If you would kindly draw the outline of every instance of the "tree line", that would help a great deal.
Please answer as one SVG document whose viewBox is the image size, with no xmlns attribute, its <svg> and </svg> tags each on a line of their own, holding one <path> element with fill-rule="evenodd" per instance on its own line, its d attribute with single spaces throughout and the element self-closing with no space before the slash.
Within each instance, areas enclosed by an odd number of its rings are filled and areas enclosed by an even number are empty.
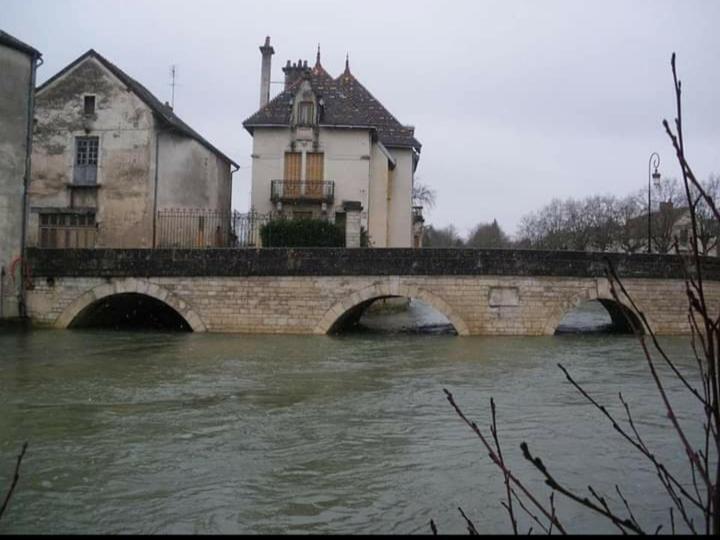
<svg viewBox="0 0 720 540">
<path fill-rule="evenodd" d="M 516 237 L 512 240 L 496 221 L 478 223 L 464 239 L 453 225 L 442 228 L 427 226 L 424 231 L 423 247 L 520 248 L 589 251 L 618 251 L 634 253 L 647 251 L 648 238 L 648 210 L 647 191 L 640 190 L 622 197 L 611 195 L 594 195 L 579 199 L 554 199 L 543 207 L 522 217 Z M 673 178 L 664 178 L 653 187 L 650 217 L 650 238 L 652 251 L 659 253 L 673 252 L 675 243 L 686 247 L 693 237 L 690 226 L 683 227 L 683 223 L 689 219 L 689 199 L 697 216 L 697 244 L 701 254 L 708 254 L 717 247 L 720 232 L 707 203 L 696 190 L 686 193 L 684 184 Z M 720 176 L 711 175 L 701 186 L 713 198 L 720 196 Z"/>
</svg>

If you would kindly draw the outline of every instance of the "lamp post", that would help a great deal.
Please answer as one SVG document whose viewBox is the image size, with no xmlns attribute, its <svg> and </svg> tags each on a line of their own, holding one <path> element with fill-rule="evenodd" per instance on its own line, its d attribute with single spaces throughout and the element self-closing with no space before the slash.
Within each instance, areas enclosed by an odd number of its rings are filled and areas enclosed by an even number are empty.
<svg viewBox="0 0 720 540">
<path fill-rule="evenodd" d="M 654 152 L 650 155 L 648 166 L 648 241 L 647 252 L 652 253 L 651 242 L 651 177 L 658 184 L 661 177 L 658 171 L 658 167 L 660 163 L 660 158 L 658 153 Z M 651 175 L 651 170 L 654 166 L 654 171 Z"/>
</svg>

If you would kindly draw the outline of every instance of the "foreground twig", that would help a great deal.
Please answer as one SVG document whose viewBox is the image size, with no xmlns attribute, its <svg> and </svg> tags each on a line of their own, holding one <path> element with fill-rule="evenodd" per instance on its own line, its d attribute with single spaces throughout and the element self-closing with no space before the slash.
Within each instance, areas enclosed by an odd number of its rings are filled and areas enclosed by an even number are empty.
<svg viewBox="0 0 720 540">
<path fill-rule="evenodd" d="M 0 520 L 9 504 L 9 503 L 19 479 L 19 472 L 23 457 L 24 457 L 28 444 L 29 443 L 25 442 L 22 447 L 20 454 L 18 455 L 14 473 L 12 481 L 3 503 L 0 509 Z"/>
</svg>

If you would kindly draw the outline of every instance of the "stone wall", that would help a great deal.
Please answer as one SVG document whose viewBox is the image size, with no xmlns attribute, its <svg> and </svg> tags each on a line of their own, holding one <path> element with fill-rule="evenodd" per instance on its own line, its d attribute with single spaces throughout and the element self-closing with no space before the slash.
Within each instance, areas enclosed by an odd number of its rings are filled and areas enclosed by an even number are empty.
<svg viewBox="0 0 720 540">
<path fill-rule="evenodd" d="M 263 333 L 326 334 L 346 313 L 373 299 L 400 296 L 422 299 L 447 317 L 460 335 L 552 335 L 565 313 L 586 300 L 612 299 L 607 281 L 600 272 L 601 257 L 578 253 L 557 253 L 556 267 L 547 252 L 523 252 L 480 250 L 265 250 L 142 251 L 91 251 L 31 250 L 35 286 L 28 293 L 28 312 L 37 323 L 66 328 L 81 311 L 100 299 L 123 293 L 138 293 L 154 297 L 172 306 L 195 331 Z M 683 334 L 688 332 L 685 288 L 677 257 L 644 256 L 616 256 L 616 265 L 623 270 L 623 282 L 640 309 L 644 311 L 653 329 L 660 334 Z M 720 306 L 720 284 L 717 261 L 707 261 L 706 293 L 711 305 Z M 513 267 L 526 269 L 522 275 L 498 275 L 496 271 Z M 416 253 L 415 266 L 401 256 L 406 252 Z M 532 268 L 537 275 L 527 275 Z"/>
<path fill-rule="evenodd" d="M 557 276 L 574 277 L 604 277 L 609 260 L 621 278 L 683 279 L 685 274 L 684 258 L 673 255 L 528 250 L 432 248 L 419 249 L 407 248 L 364 249 L 326 248 L 268 248 L 262 249 L 96 249 L 92 250 L 72 249 L 28 249 L 28 257 L 34 274 L 43 276 L 104 277 L 161 276 L 266 276 L 441 275 Z M 709 257 L 703 259 L 705 279 L 720 281 L 720 258 Z"/>
<path fill-rule="evenodd" d="M 252 277 L 118 278 L 36 278 L 34 288 L 28 294 L 28 310 L 35 323 L 66 328 L 81 311 L 97 300 L 121 293 L 140 293 L 162 300 L 179 313 L 195 331 L 297 334 L 325 334 L 350 310 L 370 300 L 392 296 L 404 296 L 423 300 L 445 315 L 460 335 L 548 335 L 554 332 L 563 316 L 577 305 L 587 300 L 611 298 L 606 280 L 602 278 L 451 276 L 333 277 L 272 276 Z M 683 283 L 679 281 L 642 279 L 626 279 L 624 284 L 640 308 L 646 313 L 653 329 L 660 334 L 687 334 L 687 304 Z M 710 302 L 720 305 L 720 285 L 711 282 L 708 287 Z"/>
<path fill-rule="evenodd" d="M 14 46 L 0 44 L 0 305 L 0 319 L 14 317 L 20 314 L 19 298 L 20 268 L 16 263 L 13 273 L 13 263 L 21 256 L 23 228 L 23 212 L 28 152 L 28 130 L 32 113 L 31 91 L 34 83 L 34 68 L 35 58 L 29 53 L 19 50 Z"/>
</svg>

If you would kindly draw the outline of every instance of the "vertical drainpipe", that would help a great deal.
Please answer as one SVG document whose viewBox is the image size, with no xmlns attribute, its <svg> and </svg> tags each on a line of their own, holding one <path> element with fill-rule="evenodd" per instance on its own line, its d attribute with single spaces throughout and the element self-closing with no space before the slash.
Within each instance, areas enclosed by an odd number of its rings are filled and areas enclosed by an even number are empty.
<svg viewBox="0 0 720 540">
<path fill-rule="evenodd" d="M 152 237 L 152 249 L 156 248 L 157 238 L 157 203 L 158 193 L 159 171 L 159 142 L 162 129 L 157 129 L 155 136 L 155 163 L 154 186 L 153 209 L 152 224 L 153 222 Z"/>
<path fill-rule="evenodd" d="M 42 58 L 39 54 L 33 55 L 31 61 L 31 74 L 28 91 L 28 107 L 25 172 L 23 180 L 22 212 L 21 233 L 21 247 L 20 251 L 21 255 L 20 268 L 20 289 L 18 295 L 18 314 L 20 318 L 27 318 L 26 303 L 25 277 L 27 273 L 26 251 L 27 245 L 26 239 L 27 229 L 28 209 L 29 199 L 28 195 L 31 172 L 31 160 L 33 133 L 36 74 L 37 68 L 43 64 Z"/>
</svg>

